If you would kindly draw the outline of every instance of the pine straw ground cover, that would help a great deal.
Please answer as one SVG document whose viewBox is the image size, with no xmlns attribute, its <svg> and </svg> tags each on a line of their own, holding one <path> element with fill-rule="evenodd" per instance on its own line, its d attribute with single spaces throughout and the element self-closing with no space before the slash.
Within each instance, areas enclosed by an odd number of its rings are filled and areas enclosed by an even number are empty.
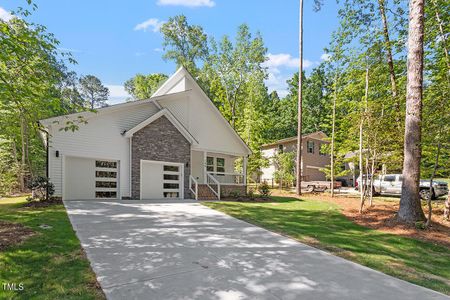
<svg viewBox="0 0 450 300">
<path fill-rule="evenodd" d="M 1 244 L 0 255 L 0 298 L 5 299 L 104 299 L 104 295 L 97 282 L 96 278 L 73 230 L 63 205 L 57 204 L 44 207 L 26 207 L 26 197 L 0 198 L 0 225 Z M 23 284 L 23 291 L 3 291 L 3 283 Z M 50 226 L 46 229 L 39 227 L 44 224 Z M 3 237 L 3 233 L 7 233 L 9 237 Z"/>
<path fill-rule="evenodd" d="M 394 232 L 387 232 L 367 227 L 359 224 L 344 214 L 345 210 L 341 208 L 338 202 L 327 201 L 323 199 L 323 195 L 314 196 L 306 195 L 299 199 L 294 197 L 273 197 L 271 202 L 256 203 L 252 202 L 202 202 L 202 204 L 248 222 L 278 233 L 288 236 L 315 247 L 398 278 L 450 295 L 450 253 L 449 248 L 441 244 L 400 235 Z"/>
</svg>

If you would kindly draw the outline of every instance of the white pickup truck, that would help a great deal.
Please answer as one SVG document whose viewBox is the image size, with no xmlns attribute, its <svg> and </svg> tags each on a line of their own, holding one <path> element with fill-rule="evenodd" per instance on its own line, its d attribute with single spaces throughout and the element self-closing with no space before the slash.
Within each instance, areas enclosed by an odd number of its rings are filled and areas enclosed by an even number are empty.
<svg viewBox="0 0 450 300">
<path fill-rule="evenodd" d="M 381 175 L 374 179 L 373 184 L 373 190 L 375 194 L 394 195 L 401 195 L 402 183 L 402 174 L 387 174 L 385 175 Z M 433 186 L 431 195 L 431 199 L 435 199 L 441 196 L 448 194 L 448 185 L 446 182 L 438 181 L 433 181 Z M 422 199 L 428 199 L 430 196 L 430 180 L 420 180 L 420 195 Z M 360 178 L 358 178 L 357 183 L 360 184 Z M 367 185 L 371 184 L 368 180 Z"/>
</svg>

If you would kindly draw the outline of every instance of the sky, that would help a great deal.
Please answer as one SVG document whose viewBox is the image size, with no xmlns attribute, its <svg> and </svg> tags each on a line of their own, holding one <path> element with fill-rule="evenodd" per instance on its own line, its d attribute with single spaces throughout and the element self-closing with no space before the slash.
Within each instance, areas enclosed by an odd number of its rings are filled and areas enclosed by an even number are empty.
<svg viewBox="0 0 450 300">
<path fill-rule="evenodd" d="M 269 77 L 266 83 L 270 91 L 276 90 L 282 97 L 287 94 L 287 81 L 298 69 L 298 1 L 294 0 L 134 0 L 130 1 L 104 0 L 79 0 L 75 1 L 33 0 L 38 8 L 30 17 L 31 21 L 46 26 L 49 32 L 53 33 L 60 42 L 59 49 L 71 51 L 78 63 L 70 67 L 80 75 L 92 74 L 98 77 L 110 90 L 109 104 L 122 102 L 129 97 L 123 87 L 123 83 L 136 74 L 164 73 L 170 75 L 175 71 L 176 64 L 162 60 L 162 37 L 158 28 L 173 15 L 184 14 L 190 24 L 200 25 L 209 36 L 214 36 L 218 41 L 224 34 L 234 38 L 238 26 L 243 23 L 248 24 L 252 32 L 260 32 L 268 49 L 268 59 L 266 63 L 269 73 Z M 324 48 L 328 45 L 332 32 L 338 25 L 336 1 L 328 0 L 319 12 L 313 12 L 313 0 L 304 0 L 304 67 L 307 72 L 326 58 Z M 20 7 L 28 7 L 25 0 L 8 1 L 0 0 L 0 18 L 8 20 L 10 11 Z"/>
</svg>

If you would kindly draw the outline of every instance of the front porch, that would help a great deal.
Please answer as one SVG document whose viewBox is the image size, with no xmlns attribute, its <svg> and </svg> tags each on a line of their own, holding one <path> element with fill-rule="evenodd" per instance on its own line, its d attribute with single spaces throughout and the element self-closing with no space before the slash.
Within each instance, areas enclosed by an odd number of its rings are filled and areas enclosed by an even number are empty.
<svg viewBox="0 0 450 300">
<path fill-rule="evenodd" d="M 247 157 L 231 154 L 198 150 L 191 150 L 191 173 L 189 177 L 189 188 L 194 198 L 198 200 L 210 200 L 219 199 L 223 196 L 238 195 L 242 195 L 246 193 Z"/>
</svg>

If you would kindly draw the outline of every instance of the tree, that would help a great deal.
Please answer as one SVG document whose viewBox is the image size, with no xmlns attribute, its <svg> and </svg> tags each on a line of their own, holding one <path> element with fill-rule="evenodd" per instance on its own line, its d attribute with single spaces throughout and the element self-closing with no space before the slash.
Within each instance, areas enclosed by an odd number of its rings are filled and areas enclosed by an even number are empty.
<svg viewBox="0 0 450 300">
<path fill-rule="evenodd" d="M 409 7 L 408 57 L 406 109 L 405 128 L 404 155 L 402 191 L 398 216 L 401 221 L 410 222 L 423 221 L 425 218 L 421 205 L 419 194 L 420 166 L 421 154 L 421 130 L 422 108 L 423 73 L 424 33 L 424 0 L 410 0 Z"/>
<path fill-rule="evenodd" d="M 248 92 L 247 88 L 251 81 L 257 81 L 261 83 L 267 77 L 266 70 L 263 64 L 266 60 L 267 49 L 259 33 L 253 38 L 247 25 L 245 24 L 239 26 L 234 46 L 229 36 L 224 36 L 218 45 L 212 40 L 211 54 L 209 59 L 210 63 L 211 73 L 210 77 L 217 82 L 217 89 L 211 93 L 217 96 L 221 103 L 219 104 L 224 115 L 229 121 L 233 128 L 237 129 L 237 123 L 241 117 L 245 107 Z"/>
<path fill-rule="evenodd" d="M 79 79 L 80 89 L 80 93 L 83 98 L 88 104 L 91 110 L 98 107 L 103 107 L 107 105 L 106 102 L 108 100 L 109 92 L 108 88 L 104 86 L 98 78 L 92 75 L 83 76 Z"/>
<path fill-rule="evenodd" d="M 8 21 L 0 20 L 0 42 L 2 49 L 0 53 L 0 164 L 1 191 L 12 192 L 17 188 L 24 192 L 27 182 L 32 177 L 43 173 L 45 161 L 45 153 L 40 135 L 38 120 L 68 112 L 71 104 L 63 104 L 59 87 L 66 77 L 68 72 L 64 62 L 75 63 L 70 54 L 58 51 L 58 40 L 41 25 L 26 21 L 31 12 L 26 9 L 19 9 L 13 14 L 17 16 Z M 37 9 L 31 3 L 32 10 Z"/>
<path fill-rule="evenodd" d="M 171 60 L 177 63 L 177 67 L 183 66 L 192 74 L 196 77 L 199 70 L 196 62 L 206 60 L 208 56 L 208 51 L 207 36 L 204 32 L 202 26 L 189 25 L 184 14 L 169 18 L 167 22 L 163 24 L 160 30 L 163 35 L 163 49 L 165 52 L 163 56 L 164 60 Z"/>
<path fill-rule="evenodd" d="M 147 75 L 138 74 L 133 77 L 125 82 L 124 85 L 125 90 L 136 100 L 146 99 L 150 98 L 168 77 L 167 75 L 159 73 L 156 73 Z"/>
<path fill-rule="evenodd" d="M 295 178 L 295 152 L 287 152 L 285 153 L 280 153 L 276 154 L 273 161 L 276 168 L 276 170 L 274 174 L 275 178 L 279 183 L 279 187 L 281 190 L 284 184 L 288 187 L 292 184 Z"/>
<path fill-rule="evenodd" d="M 303 74 L 303 0 L 300 0 L 299 5 L 299 72 L 298 95 L 298 108 L 297 119 L 298 117 L 297 126 L 297 151 L 296 164 L 297 162 L 296 171 L 296 193 L 301 196 L 302 167 L 301 158 L 302 149 L 301 144 L 302 146 L 302 88 L 303 84 L 302 80 Z M 322 0 L 314 0 L 315 10 L 318 11 L 322 4 Z"/>
</svg>

